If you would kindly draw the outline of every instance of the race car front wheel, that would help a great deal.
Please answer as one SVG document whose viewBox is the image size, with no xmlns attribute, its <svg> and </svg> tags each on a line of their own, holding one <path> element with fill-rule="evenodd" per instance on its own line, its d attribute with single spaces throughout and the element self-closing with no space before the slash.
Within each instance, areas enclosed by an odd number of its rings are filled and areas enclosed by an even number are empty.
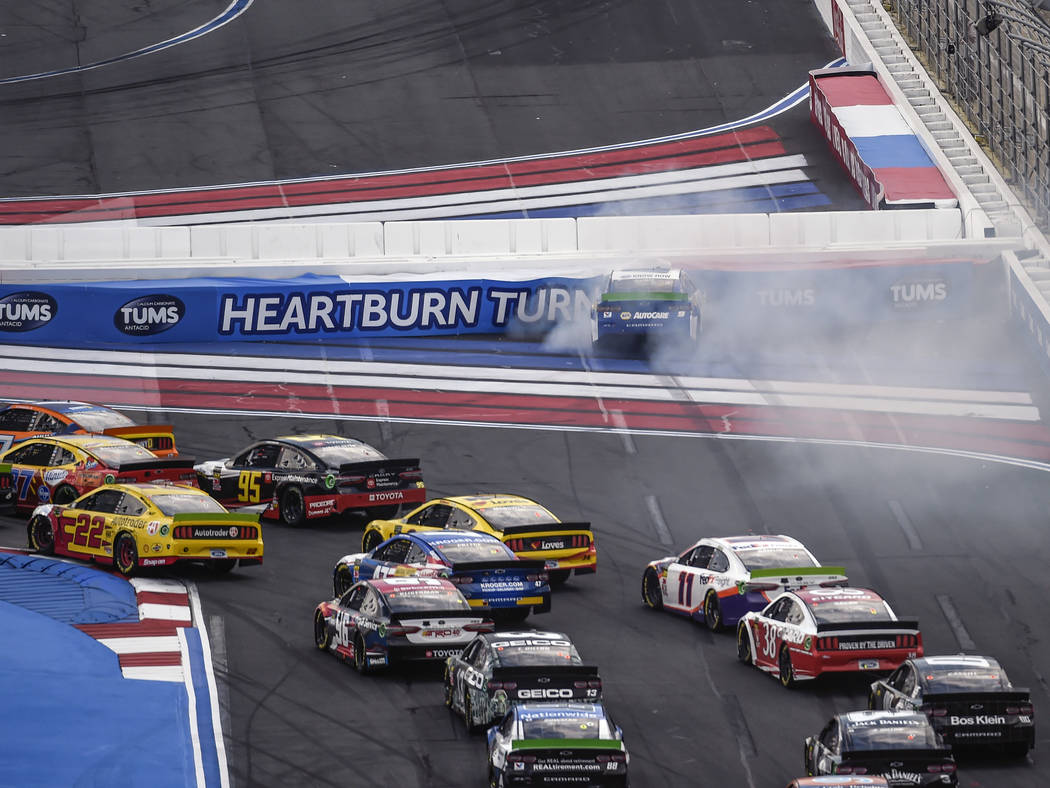
<svg viewBox="0 0 1050 788">
<path fill-rule="evenodd" d="M 645 571 L 643 576 L 642 587 L 642 594 L 643 602 L 649 607 L 654 610 L 661 610 L 663 606 L 658 574 L 654 569 L 650 568 Z"/>
<path fill-rule="evenodd" d="M 351 568 L 344 564 L 340 564 L 336 570 L 333 582 L 334 596 L 341 597 L 353 584 L 353 578 Z"/>
<path fill-rule="evenodd" d="M 723 628 L 723 623 L 718 596 L 714 591 L 710 591 L 705 599 L 704 610 L 704 617 L 706 626 L 713 632 L 720 632 Z"/>
<path fill-rule="evenodd" d="M 328 650 L 331 642 L 331 638 L 325 617 L 321 611 L 317 610 L 315 613 L 314 627 L 315 643 L 318 649 L 324 650 Z"/>
<path fill-rule="evenodd" d="M 782 685 L 787 688 L 791 688 L 795 686 L 796 682 L 792 663 L 789 650 L 784 646 L 780 652 L 778 666 L 779 664 L 779 678 Z"/>
<path fill-rule="evenodd" d="M 354 643 L 354 668 L 362 675 L 366 674 L 370 672 L 370 668 L 368 664 L 367 653 L 363 636 L 359 633 L 355 636 Z"/>
<path fill-rule="evenodd" d="M 380 533 L 375 530 L 370 530 L 365 532 L 362 538 L 362 552 L 370 552 L 383 541 Z"/>
<path fill-rule="evenodd" d="M 746 624 L 742 622 L 738 625 L 737 632 L 737 656 L 740 661 L 748 664 L 752 663 L 751 646 L 750 639 Z"/>
<path fill-rule="evenodd" d="M 53 528 L 50 519 L 46 517 L 38 516 L 32 519 L 28 526 L 28 539 L 30 548 L 42 554 L 49 555 L 54 554 L 55 541 Z"/>
<path fill-rule="evenodd" d="M 134 539 L 130 534 L 122 533 L 116 539 L 113 546 L 114 556 L 114 566 L 122 575 L 129 576 L 135 572 L 138 566 L 138 550 Z"/>
<path fill-rule="evenodd" d="M 279 512 L 282 522 L 286 525 L 292 527 L 299 527 L 305 522 L 306 516 L 304 497 L 301 488 L 291 485 L 282 490 L 279 500 Z"/>
</svg>

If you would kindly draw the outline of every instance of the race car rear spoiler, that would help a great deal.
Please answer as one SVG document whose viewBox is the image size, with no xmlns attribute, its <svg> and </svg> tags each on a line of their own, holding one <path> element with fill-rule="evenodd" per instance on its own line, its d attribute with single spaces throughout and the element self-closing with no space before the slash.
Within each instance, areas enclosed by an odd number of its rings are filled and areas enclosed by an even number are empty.
<svg viewBox="0 0 1050 788">
<path fill-rule="evenodd" d="M 146 470 L 178 469 L 183 468 L 192 471 L 196 459 L 179 457 L 180 458 L 163 458 L 140 460 L 122 463 L 113 469 L 119 472 Z"/>
<path fill-rule="evenodd" d="M 863 632 L 876 630 L 881 631 L 890 631 L 895 630 L 911 632 L 918 631 L 918 620 L 897 620 L 895 621 L 862 621 L 839 623 L 817 623 L 817 629 L 819 633 L 838 631 L 848 631 Z"/>
<path fill-rule="evenodd" d="M 451 568 L 453 573 L 499 569 L 509 569 L 529 571 L 539 571 L 545 568 L 545 561 L 537 559 L 499 559 L 500 560 L 454 562 Z"/>
<path fill-rule="evenodd" d="M 139 443 L 151 438 L 167 438 L 171 447 L 157 446 L 156 449 L 166 451 L 176 455 L 177 452 L 172 424 L 148 424 L 123 427 L 115 427 L 102 430 L 102 434 L 116 437 L 120 437 L 133 442 Z M 146 448 L 153 450 L 152 446 L 145 444 Z"/>
<path fill-rule="evenodd" d="M 554 532 L 587 531 L 593 533 L 593 529 L 591 523 L 587 522 L 557 522 L 555 523 L 546 523 L 531 525 L 516 525 L 503 527 L 500 531 L 505 536 L 517 536 L 523 534 Z"/>
<path fill-rule="evenodd" d="M 827 566 L 807 567 L 783 567 L 768 569 L 758 569 L 750 571 L 750 582 L 744 582 L 740 584 L 742 591 L 759 590 L 768 590 L 772 587 L 780 586 L 803 587 L 808 585 L 826 587 L 845 585 L 848 581 L 844 567 Z"/>
<path fill-rule="evenodd" d="M 599 679 L 599 668 L 595 665 L 585 665 L 568 664 L 564 665 L 547 665 L 507 666 L 494 667 L 492 671 L 493 679 L 544 677 L 544 676 L 575 677 L 595 679 Z"/>
<path fill-rule="evenodd" d="M 938 758 L 945 759 L 952 757 L 952 747 L 943 747 L 939 748 L 907 749 L 848 750 L 842 752 L 843 761 L 858 760 L 867 762 L 876 761 L 902 761 L 906 764 Z"/>
<path fill-rule="evenodd" d="M 391 472 L 397 471 L 402 472 L 408 470 L 420 470 L 420 458 L 399 458 L 397 459 L 372 460 L 357 462 L 344 463 L 339 466 L 338 470 L 340 474 L 359 473 L 364 474 L 373 473 L 377 471 L 384 470 Z"/>
<path fill-rule="evenodd" d="M 923 705 L 965 703 L 977 701 L 1011 703 L 1028 703 L 1030 699 L 1030 691 L 1026 688 L 1015 688 L 1008 690 L 943 692 L 931 693 L 924 693 L 922 699 Z"/>
</svg>

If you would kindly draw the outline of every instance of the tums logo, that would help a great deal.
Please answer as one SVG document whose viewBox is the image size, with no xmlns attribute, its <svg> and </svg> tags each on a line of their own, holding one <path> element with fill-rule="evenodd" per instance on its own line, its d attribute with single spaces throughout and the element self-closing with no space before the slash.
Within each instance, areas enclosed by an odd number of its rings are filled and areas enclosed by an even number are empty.
<svg viewBox="0 0 1050 788">
<path fill-rule="evenodd" d="M 185 315 L 185 305 L 180 299 L 174 296 L 162 294 L 154 294 L 140 297 L 127 302 L 117 310 L 114 316 L 114 326 L 123 333 L 134 336 L 159 334 L 175 326 Z"/>
<path fill-rule="evenodd" d="M 0 298 L 0 331 L 15 332 L 26 332 L 42 327 L 51 321 L 57 313 L 57 303 L 54 298 L 45 293 L 36 291 L 20 291 Z"/>
<path fill-rule="evenodd" d="M 816 297 L 815 290 L 810 288 L 802 289 L 782 289 L 757 290 L 760 305 L 774 307 L 809 307 L 815 304 Z"/>
<path fill-rule="evenodd" d="M 945 301 L 948 297 L 948 283 L 942 279 L 921 281 L 896 283 L 890 286 L 891 301 L 896 309 L 913 309 L 927 303 L 936 303 Z"/>
</svg>

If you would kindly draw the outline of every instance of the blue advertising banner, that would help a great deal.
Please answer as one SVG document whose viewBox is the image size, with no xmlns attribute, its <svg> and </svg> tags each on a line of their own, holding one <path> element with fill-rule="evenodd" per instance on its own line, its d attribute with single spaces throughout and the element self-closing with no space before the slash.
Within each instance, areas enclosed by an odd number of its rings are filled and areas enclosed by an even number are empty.
<svg viewBox="0 0 1050 788">
<path fill-rule="evenodd" d="M 471 279 L 434 281 L 349 283 L 339 277 L 308 275 L 282 280 L 210 278 L 0 286 L 0 343 L 106 344 L 171 342 L 176 343 L 365 336 L 543 333 L 558 324 L 589 321 L 591 306 L 604 277 L 551 277 L 522 281 Z M 962 260 L 916 265 L 807 268 L 788 270 L 690 270 L 690 275 L 703 295 L 707 319 L 763 323 L 780 318 L 828 325 L 855 324 L 889 319 L 947 317 L 969 306 L 973 264 Z"/>
</svg>

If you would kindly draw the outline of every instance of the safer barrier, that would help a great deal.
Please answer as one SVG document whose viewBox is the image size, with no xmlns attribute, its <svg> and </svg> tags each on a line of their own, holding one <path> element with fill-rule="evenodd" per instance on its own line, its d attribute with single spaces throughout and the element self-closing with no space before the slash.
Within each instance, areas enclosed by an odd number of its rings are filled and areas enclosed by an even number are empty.
<svg viewBox="0 0 1050 788">
<path fill-rule="evenodd" d="M 597 273 L 522 280 L 477 277 L 439 280 L 381 277 L 352 281 L 346 277 L 308 275 L 284 279 L 195 279 L 0 286 L 0 341 L 11 343 L 66 343 L 74 336 L 80 345 L 133 343 L 311 339 L 380 336 L 529 333 L 541 334 L 560 324 L 587 322 L 601 279 Z M 968 307 L 975 259 L 888 264 L 877 260 L 855 260 L 846 265 L 763 264 L 728 268 L 692 268 L 687 270 L 705 299 L 710 319 L 762 325 L 780 318 L 833 326 L 907 317 L 946 317 Z"/>
<path fill-rule="evenodd" d="M 938 208 L 956 208 L 958 200 L 924 146 L 881 84 L 874 69 L 837 68 L 810 71 L 810 101 L 811 119 L 824 135 L 832 150 L 867 203 L 874 209 L 899 207 Z"/>
</svg>

